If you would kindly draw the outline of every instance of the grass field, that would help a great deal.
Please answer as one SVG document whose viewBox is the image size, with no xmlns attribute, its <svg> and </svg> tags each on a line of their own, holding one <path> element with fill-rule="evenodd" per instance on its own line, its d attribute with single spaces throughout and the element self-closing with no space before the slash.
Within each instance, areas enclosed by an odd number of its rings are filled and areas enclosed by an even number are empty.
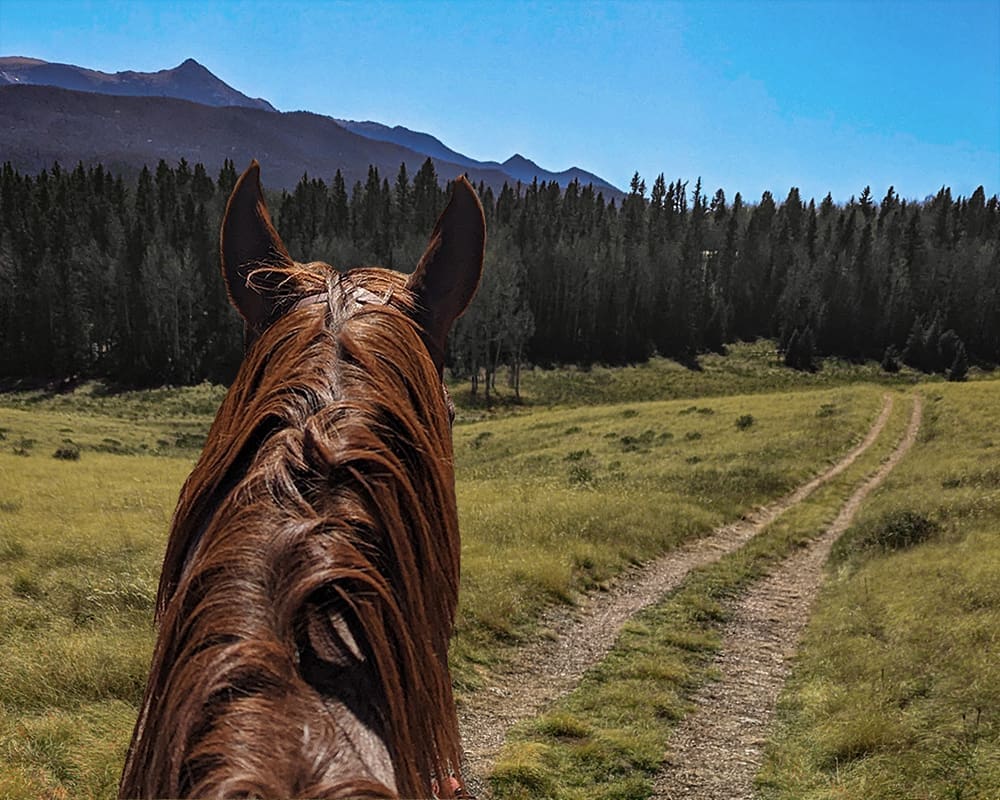
<svg viewBox="0 0 1000 800">
<path fill-rule="evenodd" d="M 784 492 L 821 470 L 862 436 L 877 412 L 885 386 L 852 383 L 853 368 L 830 366 L 817 389 L 813 375 L 792 387 L 772 376 L 754 378 L 755 346 L 749 346 L 724 367 L 716 364 L 677 379 L 667 362 L 617 378 L 589 393 L 581 389 L 571 405 L 539 374 L 525 385 L 535 405 L 509 407 L 497 413 L 465 408 L 455 429 L 457 484 L 463 539 L 462 595 L 451 663 L 460 693 L 479 686 L 483 669 L 501 660 L 532 627 L 540 609 L 601 585 L 630 563 L 658 554 Z M 110 395 L 95 387 L 57 398 L 31 394 L 0 396 L 0 727 L 0 797 L 109 797 L 113 792 L 145 676 L 152 639 L 150 620 L 160 558 L 178 489 L 194 461 L 222 391 L 204 386 Z M 51 457 L 60 449 L 80 454 L 76 460 Z M 769 380 L 781 391 L 765 392 Z"/>
<path fill-rule="evenodd" d="M 911 386 L 919 382 L 939 381 L 943 378 L 928 376 L 905 367 L 897 374 L 886 373 L 874 362 L 856 363 L 835 359 L 826 359 L 816 372 L 798 372 L 785 367 L 772 342 L 761 339 L 757 342 L 730 344 L 727 355 L 705 354 L 699 358 L 698 369 L 691 369 L 670 359 L 654 358 L 643 364 L 612 368 L 600 366 L 589 368 L 532 369 L 522 372 L 522 396 L 532 405 L 570 407 L 616 403 L 803 390 L 866 383 L 894 387 Z M 499 380 L 501 399 L 508 399 L 512 391 Z M 970 374 L 971 380 L 987 377 L 980 369 L 974 369 Z M 453 395 L 464 398 L 460 383 Z"/>
<path fill-rule="evenodd" d="M 496 644 L 516 640 L 544 603 L 571 600 L 574 592 L 598 586 L 631 562 L 644 560 L 739 516 L 744 511 L 781 495 L 829 464 L 865 434 L 881 404 L 882 389 L 872 387 L 779 394 L 723 397 L 693 404 L 689 400 L 541 411 L 529 415 L 461 426 L 455 431 L 459 505 L 463 536 L 463 590 L 453 662 L 460 685 L 476 680 L 472 666 L 497 652 Z M 753 422 L 742 429 L 736 425 L 742 417 Z"/>
<path fill-rule="evenodd" d="M 774 522 L 741 549 L 691 573 L 679 588 L 628 622 L 611 654 L 587 673 L 576 690 L 560 700 L 544 714 L 514 730 L 491 778 L 494 797 L 517 799 L 545 797 L 563 800 L 595 800 L 599 798 L 647 798 L 669 747 L 669 737 L 674 726 L 689 710 L 688 697 L 711 676 L 710 663 L 720 644 L 720 632 L 729 615 L 727 602 L 791 551 L 822 532 L 859 481 L 884 459 L 900 439 L 910 413 L 910 403 L 899 397 L 883 435 L 852 466 Z"/>
<path fill-rule="evenodd" d="M 819 599 L 794 672 L 779 706 L 781 723 L 773 735 L 759 782 L 763 799 L 826 800 L 832 798 L 990 800 L 1000 797 L 1000 388 L 994 384 L 942 385 L 928 391 L 928 412 L 922 440 L 872 500 L 832 554 L 830 581 Z"/>
</svg>

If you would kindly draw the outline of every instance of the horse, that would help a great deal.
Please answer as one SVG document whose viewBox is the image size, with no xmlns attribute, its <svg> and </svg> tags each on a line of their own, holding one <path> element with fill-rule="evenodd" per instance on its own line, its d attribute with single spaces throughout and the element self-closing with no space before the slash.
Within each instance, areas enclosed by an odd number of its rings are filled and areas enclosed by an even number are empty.
<svg viewBox="0 0 1000 800">
<path fill-rule="evenodd" d="M 199 460 L 183 486 L 171 525 L 156 601 L 157 634 L 150 671 L 119 785 L 119 797 L 451 797 L 461 790 L 461 748 L 447 657 L 458 598 L 459 544 L 451 436 L 454 410 L 442 378 L 448 331 L 470 302 L 481 278 L 485 238 L 483 210 L 471 184 L 460 176 L 412 275 L 367 266 L 340 273 L 323 262 L 293 262 L 272 223 L 261 187 L 257 160 L 236 181 L 219 234 L 223 277 L 230 300 L 244 320 L 244 359 L 212 425 Z"/>
</svg>

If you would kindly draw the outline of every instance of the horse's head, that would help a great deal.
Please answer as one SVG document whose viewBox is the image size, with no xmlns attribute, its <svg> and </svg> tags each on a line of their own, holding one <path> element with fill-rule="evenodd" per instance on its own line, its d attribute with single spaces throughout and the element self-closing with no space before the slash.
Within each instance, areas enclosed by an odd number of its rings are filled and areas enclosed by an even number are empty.
<svg viewBox="0 0 1000 800">
<path fill-rule="evenodd" d="M 339 273 L 324 263 L 294 263 L 269 219 L 255 161 L 239 179 L 227 205 L 221 233 L 223 275 L 229 296 L 245 322 L 245 358 L 214 422 L 201 457 L 181 493 L 166 551 L 157 602 L 159 638 L 120 789 L 121 796 L 253 795 L 258 796 L 427 796 L 431 781 L 458 767 L 461 753 L 446 656 L 458 595 L 459 546 L 447 394 L 441 381 L 448 330 L 470 301 L 481 277 L 485 231 L 482 209 L 470 183 L 460 177 L 412 275 L 371 267 Z"/>
</svg>

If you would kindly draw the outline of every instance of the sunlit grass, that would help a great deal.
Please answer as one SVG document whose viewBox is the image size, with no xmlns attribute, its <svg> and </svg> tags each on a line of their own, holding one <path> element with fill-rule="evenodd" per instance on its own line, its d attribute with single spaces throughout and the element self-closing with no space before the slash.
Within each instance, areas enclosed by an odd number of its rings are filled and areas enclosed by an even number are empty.
<svg viewBox="0 0 1000 800">
<path fill-rule="evenodd" d="M 181 481 L 191 468 L 190 459 L 84 453 L 79 461 L 61 461 L 39 453 L 23 457 L 0 451 L 0 691 L 0 796 L 15 798 L 62 797 L 107 797 L 113 794 L 144 683 L 152 644 L 151 614 L 165 534 Z M 0 416 L 10 427 L 10 414 L 0 411 Z"/>
<path fill-rule="evenodd" d="M 535 775 L 545 775 L 546 797 L 579 800 L 595 798 L 648 797 L 667 750 L 671 728 L 690 710 L 688 697 L 709 677 L 710 659 L 719 646 L 721 629 L 728 616 L 727 602 L 779 560 L 826 528 L 859 481 L 885 458 L 903 434 L 911 403 L 901 397 L 880 439 L 846 471 L 813 494 L 806 503 L 789 510 L 746 546 L 710 565 L 694 570 L 678 589 L 628 622 L 608 657 L 588 671 L 578 687 L 542 715 L 514 729 L 490 779 L 496 798 L 535 798 Z"/>
<path fill-rule="evenodd" d="M 570 601 L 579 591 L 602 585 L 630 563 L 643 561 L 784 494 L 824 468 L 863 436 L 879 411 L 883 391 L 873 386 L 779 395 L 736 396 L 695 403 L 680 401 L 560 410 L 461 426 L 455 431 L 458 492 L 463 541 L 463 571 L 458 633 L 452 658 L 460 684 L 475 680 L 465 661 L 487 661 L 499 643 L 520 638 L 545 603 Z M 753 415 L 754 425 L 742 429 L 735 423 L 743 415 Z"/>
<path fill-rule="evenodd" d="M 177 494 L 212 418 L 217 390 L 210 387 L 108 396 L 90 386 L 79 397 L 5 396 L 0 404 L 0 752 L 0 796 L 108 797 L 117 777 L 147 667 L 152 640 L 151 612 L 165 539 Z M 545 604 L 571 602 L 579 593 L 608 581 L 627 564 L 647 558 L 776 497 L 822 469 L 859 439 L 876 415 L 884 389 L 870 386 L 572 409 L 518 409 L 518 413 L 455 426 L 457 484 L 463 537 L 462 597 L 452 660 L 460 689 L 478 684 L 480 666 L 502 660 L 510 644 L 530 632 L 532 623 Z M 80 449 L 79 461 L 62 461 L 51 457 L 67 440 Z M 738 419 L 751 415 L 754 424 L 739 428 Z"/>
<path fill-rule="evenodd" d="M 900 387 L 942 379 L 917 372 L 907 367 L 894 374 L 884 372 L 876 362 L 856 363 L 833 358 L 822 359 L 818 370 L 811 373 L 792 370 L 784 365 L 773 341 L 759 340 L 755 342 L 729 344 L 727 355 L 705 354 L 699 357 L 699 369 L 693 370 L 677 362 L 662 358 L 654 358 L 643 364 L 612 368 L 597 366 L 591 368 L 527 369 L 522 374 L 522 395 L 527 403 L 550 406 L 574 406 L 800 390 L 869 383 Z M 501 400 L 509 400 L 513 391 L 498 379 Z M 452 394 L 464 401 L 467 391 L 459 382 Z M 971 381 L 985 376 L 979 369 L 970 372 Z"/>
<path fill-rule="evenodd" d="M 779 705 L 781 723 L 772 736 L 759 782 L 762 796 L 770 800 L 857 797 L 885 800 L 903 797 L 990 800 L 1000 796 L 1000 537 L 1000 398 L 995 384 L 939 386 L 928 391 L 925 431 L 918 444 L 865 509 L 836 552 L 831 581 L 819 598 L 798 663 Z M 932 531 L 922 542 L 875 534 L 898 523 L 902 513 L 934 523 Z"/>
</svg>

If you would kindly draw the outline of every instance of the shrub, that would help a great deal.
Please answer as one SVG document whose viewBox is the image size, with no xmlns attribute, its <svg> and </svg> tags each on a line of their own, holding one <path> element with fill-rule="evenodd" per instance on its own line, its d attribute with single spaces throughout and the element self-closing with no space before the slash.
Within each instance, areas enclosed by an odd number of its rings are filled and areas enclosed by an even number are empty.
<svg viewBox="0 0 1000 800">
<path fill-rule="evenodd" d="M 591 484 L 594 478 L 592 469 L 582 464 L 574 464 L 569 471 L 569 484 L 576 486 L 585 486 Z"/>
<path fill-rule="evenodd" d="M 20 572 L 12 579 L 11 589 L 14 596 L 29 599 L 39 599 L 44 593 L 36 577 L 32 574 L 24 572 Z"/>
<path fill-rule="evenodd" d="M 856 525 L 849 530 L 834 547 L 834 558 L 842 561 L 851 551 L 878 550 L 884 552 L 903 550 L 914 546 L 930 538 L 940 530 L 939 524 L 923 513 L 905 509 L 885 512 L 881 517 Z"/>
<path fill-rule="evenodd" d="M 784 364 L 797 370 L 813 372 L 816 368 L 815 362 L 816 354 L 815 338 L 810 326 L 806 327 L 801 333 L 797 330 L 793 331 L 787 342 L 784 354 Z"/>
<path fill-rule="evenodd" d="M 54 458 L 62 460 L 75 461 L 80 459 L 80 450 L 78 446 L 74 444 L 67 444 L 58 448 L 53 454 Z"/>
<path fill-rule="evenodd" d="M 745 430 L 751 427 L 755 422 L 754 417 L 750 414 L 743 414 L 734 422 L 738 430 Z"/>
<path fill-rule="evenodd" d="M 177 432 L 175 435 L 175 446 L 180 449 L 198 449 L 203 448 L 207 439 L 207 434 L 194 432 Z"/>
<path fill-rule="evenodd" d="M 908 548 L 926 540 L 938 531 L 940 525 L 922 513 L 906 510 L 902 510 L 883 515 L 878 526 L 873 530 L 872 544 L 885 550 L 898 550 Z"/>
<path fill-rule="evenodd" d="M 473 449 L 477 449 L 483 445 L 486 441 L 492 437 L 492 433 L 488 431 L 481 431 L 470 443 L 470 445 Z"/>
<path fill-rule="evenodd" d="M 637 435 L 625 435 L 620 438 L 620 443 L 624 452 L 646 451 L 653 443 L 656 437 L 656 432 L 650 429 L 648 429 Z"/>
<path fill-rule="evenodd" d="M 886 349 L 881 363 L 881 367 L 885 372 L 892 373 L 898 373 L 901 368 L 899 351 L 893 345 L 889 345 Z"/>
</svg>

